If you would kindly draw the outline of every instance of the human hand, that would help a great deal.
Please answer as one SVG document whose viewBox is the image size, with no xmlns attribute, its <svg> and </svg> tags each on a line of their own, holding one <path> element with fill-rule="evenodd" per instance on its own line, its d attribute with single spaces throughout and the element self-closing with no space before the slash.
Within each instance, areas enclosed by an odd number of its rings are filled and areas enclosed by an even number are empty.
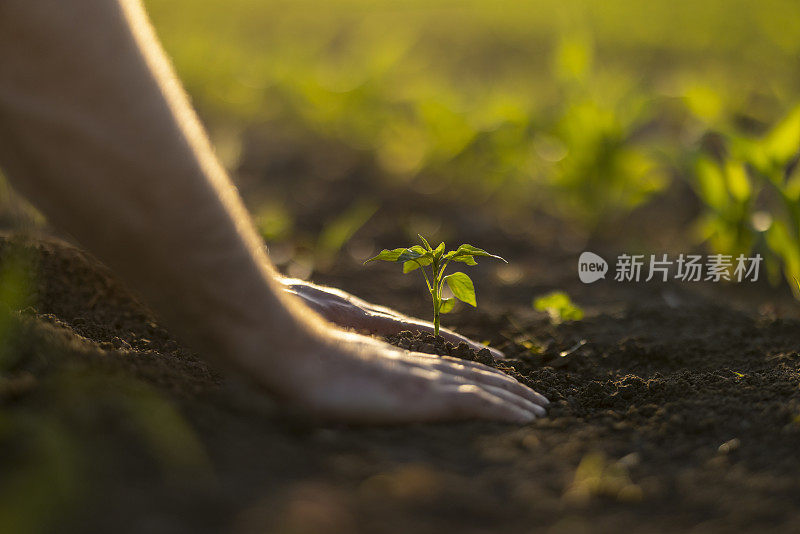
<svg viewBox="0 0 800 534">
<path fill-rule="evenodd" d="M 405 351 L 369 337 L 330 328 L 319 341 L 308 347 L 300 348 L 290 357 L 279 359 L 278 369 L 274 361 L 263 373 L 255 372 L 264 384 L 290 405 L 319 417 L 355 423 L 399 423 L 478 419 L 525 423 L 545 415 L 546 398 L 523 385 L 504 373 L 477 363 Z"/>
<path fill-rule="evenodd" d="M 368 331 L 376 335 L 387 336 L 406 330 L 419 331 L 433 334 L 434 329 L 431 323 L 404 315 L 390 308 L 372 304 L 341 290 L 322 286 L 296 279 L 281 278 L 280 281 L 285 291 L 300 298 L 302 302 L 327 320 L 343 328 Z M 446 340 L 456 345 L 465 341 L 473 350 L 489 349 L 494 358 L 504 359 L 504 354 L 498 350 L 481 344 L 445 328 L 441 328 L 439 334 Z"/>
</svg>

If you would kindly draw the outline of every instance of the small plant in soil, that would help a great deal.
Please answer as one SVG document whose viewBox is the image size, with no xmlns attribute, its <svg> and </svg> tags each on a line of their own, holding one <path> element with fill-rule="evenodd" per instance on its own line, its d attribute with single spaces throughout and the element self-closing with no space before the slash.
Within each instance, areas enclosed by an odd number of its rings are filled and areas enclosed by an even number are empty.
<svg viewBox="0 0 800 534">
<path fill-rule="evenodd" d="M 416 245 L 406 248 L 386 249 L 363 263 L 379 260 L 391 262 L 402 263 L 404 274 L 418 269 L 422 272 L 433 306 L 433 315 L 434 335 L 438 336 L 440 327 L 440 315 L 452 311 L 456 298 L 474 307 L 478 306 L 473 281 L 464 272 L 456 272 L 445 276 L 445 270 L 450 262 L 460 262 L 470 266 L 477 265 L 475 257 L 488 257 L 498 259 L 507 263 L 505 259 L 468 244 L 462 244 L 455 250 L 445 252 L 445 243 L 440 243 L 436 248 L 432 248 L 424 237 L 419 235 L 422 245 Z M 445 282 L 453 294 L 454 298 L 441 298 Z"/>
</svg>

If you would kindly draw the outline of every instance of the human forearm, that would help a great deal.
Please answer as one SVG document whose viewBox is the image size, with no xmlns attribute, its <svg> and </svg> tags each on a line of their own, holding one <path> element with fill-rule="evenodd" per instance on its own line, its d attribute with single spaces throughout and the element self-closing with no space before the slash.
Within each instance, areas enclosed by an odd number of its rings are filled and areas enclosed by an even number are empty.
<svg viewBox="0 0 800 534">
<path fill-rule="evenodd" d="M 137 2 L 105 0 L 8 0 L 0 4 L 0 161 L 16 187 L 40 208 L 55 225 L 73 235 L 135 288 L 177 333 L 211 355 L 221 357 L 239 349 L 232 340 L 270 329 L 290 337 L 295 332 L 306 331 L 313 322 L 298 317 L 304 313 L 277 293 L 271 283 L 273 272 L 234 187 L 218 164 L 189 105 L 157 45 Z"/>
</svg>

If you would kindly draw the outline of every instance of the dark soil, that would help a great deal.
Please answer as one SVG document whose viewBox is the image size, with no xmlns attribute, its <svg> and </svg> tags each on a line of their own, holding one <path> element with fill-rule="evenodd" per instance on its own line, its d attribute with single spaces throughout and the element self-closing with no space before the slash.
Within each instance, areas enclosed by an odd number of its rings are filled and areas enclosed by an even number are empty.
<svg viewBox="0 0 800 534">
<path fill-rule="evenodd" d="M 385 341 L 404 349 L 412 351 L 434 354 L 441 356 L 450 356 L 469 361 L 475 361 L 487 365 L 494 365 L 495 361 L 488 349 L 483 349 L 476 351 L 470 347 L 465 341 L 455 345 L 447 341 L 443 337 L 417 331 L 402 331 L 394 335 L 386 337 Z"/>
<path fill-rule="evenodd" d="M 504 350 L 509 359 L 492 362 L 486 351 L 475 352 L 425 335 L 402 333 L 391 340 L 394 344 L 493 364 L 551 398 L 550 416 L 525 426 L 478 422 L 458 424 L 357 428 L 295 420 L 260 394 L 233 383 L 174 340 L 95 260 L 67 245 L 54 241 L 26 243 L 39 268 L 31 305 L 8 316 L 0 370 L 0 532 L 28 532 L 44 526 L 55 532 L 105 533 L 216 532 L 348 533 L 621 532 L 798 532 L 800 516 L 800 321 L 777 317 L 790 309 L 761 286 L 742 289 L 602 282 L 587 287 L 575 282 L 573 253 L 489 226 L 466 237 L 509 258 L 518 272 L 483 264 L 473 269 L 481 306 L 448 316 L 448 325 Z M 417 280 L 397 275 L 393 266 L 361 267 L 345 255 L 313 278 L 422 316 L 428 310 Z M 529 305 L 533 296 L 555 288 L 567 290 L 588 312 L 584 320 L 555 325 Z M 376 244 L 393 245 L 389 231 Z M 3 241 L 3 260 L 12 249 Z"/>
</svg>

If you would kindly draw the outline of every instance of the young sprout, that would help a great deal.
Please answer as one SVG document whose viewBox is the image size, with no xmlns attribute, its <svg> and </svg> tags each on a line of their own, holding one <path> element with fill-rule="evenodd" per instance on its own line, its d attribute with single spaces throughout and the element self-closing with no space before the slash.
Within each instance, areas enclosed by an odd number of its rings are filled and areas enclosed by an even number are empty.
<svg viewBox="0 0 800 534">
<path fill-rule="evenodd" d="M 433 304 L 433 315 L 434 335 L 438 335 L 440 327 L 440 314 L 448 313 L 454 308 L 456 298 L 473 306 L 477 306 L 475 289 L 472 281 L 464 272 L 457 272 L 444 276 L 447 265 L 452 261 L 461 262 L 471 266 L 477 264 L 475 257 L 491 257 L 507 263 L 505 259 L 468 244 L 462 244 L 457 249 L 445 253 L 445 245 L 442 241 L 435 249 L 431 247 L 426 239 L 419 234 L 422 245 L 414 245 L 407 248 L 385 249 L 376 256 L 365 261 L 365 263 L 377 260 L 402 263 L 404 274 L 419 269 L 422 273 Z M 442 292 L 445 282 L 453 293 L 454 298 L 442 299 Z"/>
</svg>

